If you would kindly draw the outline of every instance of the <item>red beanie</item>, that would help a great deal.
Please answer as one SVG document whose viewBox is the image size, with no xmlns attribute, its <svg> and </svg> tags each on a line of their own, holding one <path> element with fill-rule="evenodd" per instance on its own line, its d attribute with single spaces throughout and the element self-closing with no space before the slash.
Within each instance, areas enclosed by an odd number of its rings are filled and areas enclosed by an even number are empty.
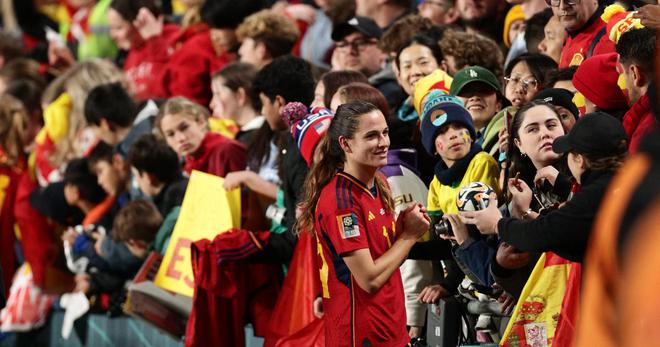
<svg viewBox="0 0 660 347">
<path fill-rule="evenodd" d="M 617 70 L 618 53 L 608 53 L 594 56 L 584 61 L 577 69 L 572 80 L 574 87 L 590 101 L 600 109 L 608 110 L 627 109 L 628 105 L 626 97 L 622 89 L 618 86 L 619 74 Z"/>
</svg>

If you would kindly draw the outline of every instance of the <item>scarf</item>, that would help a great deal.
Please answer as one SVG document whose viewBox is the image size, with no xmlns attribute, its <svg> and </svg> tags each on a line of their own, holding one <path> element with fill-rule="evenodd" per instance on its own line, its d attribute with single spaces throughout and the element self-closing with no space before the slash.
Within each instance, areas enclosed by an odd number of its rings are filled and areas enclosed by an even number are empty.
<svg viewBox="0 0 660 347">
<path fill-rule="evenodd" d="M 478 144 L 473 144 L 468 154 L 463 158 L 454 162 L 452 166 L 448 168 L 443 160 L 439 160 L 435 166 L 434 171 L 435 176 L 441 184 L 451 186 L 453 183 L 461 180 L 465 174 L 469 165 L 472 160 L 482 149 Z"/>
</svg>

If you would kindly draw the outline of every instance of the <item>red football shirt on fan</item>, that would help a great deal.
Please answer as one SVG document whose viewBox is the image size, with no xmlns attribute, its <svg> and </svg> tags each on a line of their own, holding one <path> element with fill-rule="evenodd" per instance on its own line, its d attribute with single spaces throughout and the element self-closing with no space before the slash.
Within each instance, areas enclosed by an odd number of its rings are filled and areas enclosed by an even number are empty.
<svg viewBox="0 0 660 347">
<path fill-rule="evenodd" d="M 321 245 L 319 262 L 322 287 L 324 318 L 326 322 L 326 345 L 331 346 L 404 346 L 410 341 L 406 329 L 406 317 L 402 281 L 398 268 L 379 290 L 371 294 L 361 289 L 351 274 L 342 257 L 349 252 L 361 249 L 369 249 L 373 259 L 377 259 L 389 249 L 396 239 L 394 214 L 386 209 L 381 200 L 380 193 L 375 189 L 371 190 L 357 179 L 346 173 L 340 171 L 322 190 L 316 208 L 315 228 Z"/>
</svg>

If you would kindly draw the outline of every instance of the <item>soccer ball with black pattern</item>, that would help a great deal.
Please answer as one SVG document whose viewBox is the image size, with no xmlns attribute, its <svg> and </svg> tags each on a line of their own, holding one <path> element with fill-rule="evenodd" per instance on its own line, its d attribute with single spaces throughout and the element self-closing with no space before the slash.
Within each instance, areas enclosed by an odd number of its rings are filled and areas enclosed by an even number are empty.
<svg viewBox="0 0 660 347">
<path fill-rule="evenodd" d="M 480 182 L 473 182 L 461 188 L 457 196 L 456 204 L 459 211 L 475 211 L 485 209 L 488 205 L 490 201 L 490 194 L 494 191 L 491 187 L 484 183 Z"/>
</svg>

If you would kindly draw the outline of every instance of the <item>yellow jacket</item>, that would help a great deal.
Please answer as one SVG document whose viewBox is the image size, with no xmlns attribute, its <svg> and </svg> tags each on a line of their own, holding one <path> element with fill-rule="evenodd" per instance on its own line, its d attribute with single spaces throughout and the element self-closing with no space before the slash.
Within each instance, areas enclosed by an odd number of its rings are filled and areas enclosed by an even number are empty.
<svg viewBox="0 0 660 347">
<path fill-rule="evenodd" d="M 497 162 L 488 154 L 482 151 L 474 156 L 460 182 L 455 182 L 452 186 L 444 185 L 434 176 L 429 188 L 428 201 L 427 207 L 429 214 L 437 216 L 448 213 L 451 214 L 457 214 L 457 209 L 456 200 L 459 190 L 466 185 L 473 182 L 481 182 L 486 184 L 493 188 L 499 196 L 500 190 L 498 185 L 499 169 Z"/>
</svg>

